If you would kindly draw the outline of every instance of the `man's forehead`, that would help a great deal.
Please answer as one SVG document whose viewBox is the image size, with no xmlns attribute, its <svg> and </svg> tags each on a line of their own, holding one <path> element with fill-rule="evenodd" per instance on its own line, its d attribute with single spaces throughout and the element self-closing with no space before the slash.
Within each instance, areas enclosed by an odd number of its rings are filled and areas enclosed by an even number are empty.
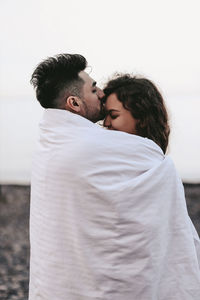
<svg viewBox="0 0 200 300">
<path fill-rule="evenodd" d="M 89 74 L 84 71 L 81 71 L 79 74 L 79 76 L 83 79 L 85 83 L 88 83 L 92 85 L 92 86 L 95 85 L 96 85 L 96 83 L 94 79 L 89 76 Z"/>
</svg>

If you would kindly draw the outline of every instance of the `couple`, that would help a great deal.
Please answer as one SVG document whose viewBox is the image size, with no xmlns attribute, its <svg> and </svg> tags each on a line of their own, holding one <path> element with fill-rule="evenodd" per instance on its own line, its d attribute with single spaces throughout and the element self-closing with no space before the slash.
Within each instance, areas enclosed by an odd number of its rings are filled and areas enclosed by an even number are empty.
<svg viewBox="0 0 200 300">
<path fill-rule="evenodd" d="M 147 79 L 123 75 L 109 81 L 103 91 L 96 86 L 96 82 L 85 72 L 87 62 L 82 55 L 62 54 L 48 59 L 38 65 L 32 76 L 32 83 L 36 89 L 36 96 L 41 105 L 46 109 L 40 125 L 40 133 L 38 145 L 34 155 L 32 174 L 30 222 L 30 237 L 31 247 L 29 300 L 45 299 L 62 300 L 180 300 L 200 300 L 200 241 L 187 212 L 183 187 L 170 158 L 164 154 L 168 144 L 169 129 L 167 116 L 162 97 L 155 86 Z M 94 123 L 103 118 L 105 127 L 111 130 L 105 130 Z"/>
</svg>

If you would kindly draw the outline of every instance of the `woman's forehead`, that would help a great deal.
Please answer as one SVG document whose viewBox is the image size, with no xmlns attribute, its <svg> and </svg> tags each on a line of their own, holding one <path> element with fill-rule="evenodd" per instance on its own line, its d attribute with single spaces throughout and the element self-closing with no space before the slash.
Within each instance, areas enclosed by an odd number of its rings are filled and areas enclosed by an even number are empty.
<svg viewBox="0 0 200 300">
<path fill-rule="evenodd" d="M 118 99 L 116 95 L 117 94 L 112 93 L 114 94 L 112 94 L 107 97 L 105 105 L 107 110 L 109 110 L 113 109 L 118 110 L 122 108 L 122 104 Z"/>
</svg>

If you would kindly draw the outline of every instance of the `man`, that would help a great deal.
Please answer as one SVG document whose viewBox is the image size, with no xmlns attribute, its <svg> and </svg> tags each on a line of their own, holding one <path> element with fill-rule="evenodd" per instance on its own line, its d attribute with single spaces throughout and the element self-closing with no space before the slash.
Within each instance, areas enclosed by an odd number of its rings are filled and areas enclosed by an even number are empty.
<svg viewBox="0 0 200 300">
<path fill-rule="evenodd" d="M 87 61 L 83 56 L 76 54 L 73 55 L 69 54 L 61 54 L 46 60 L 37 67 L 32 76 L 31 82 L 36 89 L 36 96 L 41 105 L 45 108 L 49 108 L 64 109 L 82 116 L 93 122 L 96 122 L 102 119 L 102 104 L 100 100 L 104 93 L 96 86 L 96 82 L 84 71 L 87 65 Z"/>
<path fill-rule="evenodd" d="M 169 157 L 165 156 L 160 148 L 152 141 L 141 137 L 120 132 L 104 130 L 94 123 L 101 118 L 101 108 L 100 101 L 103 93 L 85 71 L 86 61 L 81 55 L 63 54 L 46 60 L 40 64 L 33 73 L 32 82 L 36 89 L 37 99 L 46 110 L 40 125 L 40 137 L 33 161 L 31 196 L 30 225 L 30 237 L 31 247 L 29 300 L 43 299 L 64 300 L 167 300 L 196 300 L 200 299 L 200 279 L 198 251 L 200 243 L 196 232 L 188 216 L 181 182 Z"/>
</svg>

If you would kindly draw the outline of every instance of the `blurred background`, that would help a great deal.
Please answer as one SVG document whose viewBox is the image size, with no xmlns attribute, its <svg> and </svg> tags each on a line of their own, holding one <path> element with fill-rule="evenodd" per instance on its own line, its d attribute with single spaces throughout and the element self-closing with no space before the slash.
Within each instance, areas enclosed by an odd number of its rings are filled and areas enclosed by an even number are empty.
<svg viewBox="0 0 200 300">
<path fill-rule="evenodd" d="M 0 259 L 2 276 L 0 283 L 0 291 L 1 299 L 26 299 L 28 286 L 28 220 L 31 165 L 31 159 L 37 137 L 38 126 L 43 110 L 35 98 L 35 93 L 29 82 L 32 73 L 37 64 L 47 57 L 60 53 L 79 53 L 85 56 L 92 69 L 91 75 L 98 83 L 101 88 L 114 72 L 129 72 L 146 76 L 154 82 L 159 88 L 164 97 L 170 116 L 171 132 L 169 152 L 184 183 L 189 211 L 197 228 L 199 228 L 200 178 L 200 123 L 199 119 L 200 111 L 200 61 L 199 57 L 200 49 L 199 31 L 200 27 L 199 8 L 199 0 L 137 0 L 86 0 L 82 1 L 70 0 L 0 0 L 0 7 L 1 44 L 0 53 L 0 191 L 1 195 L 0 208 L 0 229 L 2 233 L 0 242 L 2 259 Z M 16 231 L 19 227 L 24 235 L 16 239 Z M 11 224 L 15 230 L 9 229 Z"/>
<path fill-rule="evenodd" d="M 0 166 L 0 183 L 30 183 L 31 156 L 37 136 L 38 124 L 42 113 L 42 109 L 35 99 L 35 94 L 29 82 L 32 73 L 37 64 L 49 56 L 64 52 L 84 54 L 92 68 L 91 75 L 101 87 L 114 72 L 132 72 L 146 76 L 154 82 L 160 88 L 169 110 L 172 130 L 170 142 L 169 153 L 172 157 L 182 178 L 185 182 L 196 183 L 200 182 L 200 124 L 199 120 L 200 110 L 200 61 L 199 57 L 200 49 L 199 29 L 200 25 L 198 0 L 170 0 L 166 1 L 158 0 L 123 1 L 105 0 L 100 1 L 90 0 L 81 1 L 49 0 L 1 0 L 0 7 L 1 36 L 0 63 Z"/>
</svg>

